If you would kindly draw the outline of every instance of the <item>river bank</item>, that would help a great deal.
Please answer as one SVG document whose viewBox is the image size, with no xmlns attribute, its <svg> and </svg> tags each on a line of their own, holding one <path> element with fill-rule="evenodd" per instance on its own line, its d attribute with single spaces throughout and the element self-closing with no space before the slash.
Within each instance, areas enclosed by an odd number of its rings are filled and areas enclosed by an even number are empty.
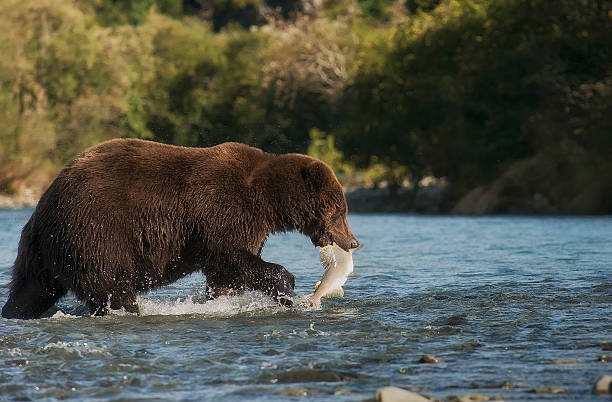
<svg viewBox="0 0 612 402">
<path fill-rule="evenodd" d="M 28 189 L 22 194 L 12 194 L 0 193 L 0 209 L 13 209 L 22 208 L 33 207 L 37 204 L 41 194 L 38 194 L 33 191 Z"/>
<path fill-rule="evenodd" d="M 587 154 L 578 152 L 574 153 L 549 152 L 538 154 L 512 163 L 497 177 L 487 183 L 465 189 L 465 184 L 448 182 L 442 179 L 427 178 L 416 190 L 411 187 L 402 187 L 394 193 L 385 188 L 376 189 L 346 188 L 346 194 L 350 211 L 363 213 L 390 212 L 467 215 L 612 215 L 612 165 L 608 161 L 592 158 Z"/>
<path fill-rule="evenodd" d="M 394 194 L 387 188 L 344 187 L 350 213 L 409 213 L 443 215 L 586 215 L 605 215 L 610 213 L 605 199 L 600 199 L 586 191 L 563 203 L 555 203 L 542 192 L 528 190 L 510 177 L 505 176 L 487 186 L 479 186 L 457 200 L 454 195 L 452 186 L 443 181 L 420 187 L 415 191 L 412 187 L 400 187 Z M 36 206 L 43 192 L 27 189 L 23 193 L 17 194 L 0 193 L 0 209 L 32 208 Z"/>
</svg>

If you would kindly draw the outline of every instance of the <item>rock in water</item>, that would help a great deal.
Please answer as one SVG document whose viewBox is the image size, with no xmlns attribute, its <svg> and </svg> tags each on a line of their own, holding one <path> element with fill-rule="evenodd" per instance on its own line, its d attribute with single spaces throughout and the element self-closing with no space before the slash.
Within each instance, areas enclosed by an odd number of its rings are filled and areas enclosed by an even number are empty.
<svg viewBox="0 0 612 402">
<path fill-rule="evenodd" d="M 281 395 L 286 396 L 305 396 L 309 393 L 305 390 L 301 389 L 288 389 L 290 390 L 283 391 Z"/>
<path fill-rule="evenodd" d="M 314 305 L 320 305 L 320 301 L 322 297 L 339 297 L 345 295 L 342 287 L 345 283 L 348 277 L 353 271 L 353 266 L 352 253 L 354 250 L 345 251 L 334 243 L 333 245 L 324 247 L 320 250 L 320 260 L 325 269 L 322 279 L 315 285 L 315 293 L 309 296 Z"/>
<path fill-rule="evenodd" d="M 600 377 L 596 383 L 594 387 L 593 392 L 597 394 L 611 394 L 612 392 L 612 376 L 608 375 L 603 375 L 605 376 Z"/>
<path fill-rule="evenodd" d="M 281 373 L 277 377 L 277 381 L 280 383 L 294 383 L 317 382 L 338 382 L 342 381 L 341 377 L 337 374 L 331 371 L 327 370 L 303 369 L 292 369 Z"/>
<path fill-rule="evenodd" d="M 551 387 L 537 387 L 531 390 L 530 391 L 530 392 L 535 393 L 550 393 L 555 394 L 564 393 L 567 391 L 564 389 L 559 387 L 553 386 L 549 386 Z"/>
<path fill-rule="evenodd" d="M 421 363 L 438 363 L 442 361 L 438 359 L 435 356 L 431 355 L 424 355 L 416 362 Z"/>
<path fill-rule="evenodd" d="M 430 402 L 430 400 L 420 395 L 397 387 L 387 386 L 378 389 L 376 393 L 376 401 L 381 402 Z"/>
</svg>

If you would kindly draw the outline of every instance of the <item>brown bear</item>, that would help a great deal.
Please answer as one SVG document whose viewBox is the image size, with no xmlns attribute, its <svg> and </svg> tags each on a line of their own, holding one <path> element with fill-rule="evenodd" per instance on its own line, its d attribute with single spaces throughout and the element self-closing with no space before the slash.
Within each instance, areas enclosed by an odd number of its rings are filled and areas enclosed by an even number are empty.
<svg viewBox="0 0 612 402">
<path fill-rule="evenodd" d="M 240 143 L 226 143 L 208 148 L 189 148 L 131 139 L 116 139 L 99 144 L 85 151 L 65 167 L 43 195 L 23 230 L 13 271 L 9 299 L 1 311 L 4 318 L 37 318 L 70 290 L 97 315 L 106 314 L 109 308 L 138 313 L 137 294 L 172 282 L 199 269 L 205 274 L 209 299 L 223 293 L 259 289 L 282 303 L 291 306 L 295 277 L 280 265 L 264 261 L 259 257 L 264 243 L 270 233 L 296 230 L 308 236 L 317 247 L 335 242 L 345 250 L 359 246 L 346 221 L 347 205 L 342 188 L 329 166 L 311 157 L 299 154 L 274 155 Z"/>
</svg>

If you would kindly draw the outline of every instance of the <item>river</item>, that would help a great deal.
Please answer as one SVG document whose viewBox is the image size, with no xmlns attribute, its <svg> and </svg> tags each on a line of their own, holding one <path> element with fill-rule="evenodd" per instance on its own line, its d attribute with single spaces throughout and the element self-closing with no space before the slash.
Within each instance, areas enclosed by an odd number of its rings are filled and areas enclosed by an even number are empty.
<svg viewBox="0 0 612 402">
<path fill-rule="evenodd" d="M 0 399 L 13 400 L 306 400 L 352 401 L 373 398 L 378 387 L 389 385 L 409 388 L 421 394 L 447 400 L 451 395 L 478 395 L 509 400 L 605 400 L 591 392 L 597 377 L 612 373 L 612 363 L 598 361 L 602 355 L 611 355 L 612 335 L 612 217 L 461 217 L 349 214 L 351 228 L 364 247 L 354 254 L 355 276 L 348 278 L 343 298 L 325 299 L 320 310 L 307 307 L 281 308 L 259 292 L 204 302 L 205 277 L 198 273 L 140 297 L 141 317 L 117 312 L 107 317 L 89 317 L 85 308 L 69 295 L 45 318 L 34 320 L 0 320 Z M 283 265 L 296 276 L 296 290 L 302 300 L 322 274 L 317 251 L 305 236 L 293 233 L 271 236 L 264 247 L 263 258 Z M 21 229 L 33 210 L 0 210 L 0 302 L 4 304 Z M 418 363 L 423 355 L 434 355 L 439 363 Z"/>
</svg>

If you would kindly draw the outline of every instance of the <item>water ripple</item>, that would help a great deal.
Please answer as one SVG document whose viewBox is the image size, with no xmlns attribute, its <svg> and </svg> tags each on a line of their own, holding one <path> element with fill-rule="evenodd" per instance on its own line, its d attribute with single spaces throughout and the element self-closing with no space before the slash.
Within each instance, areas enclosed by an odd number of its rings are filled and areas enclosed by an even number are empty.
<svg viewBox="0 0 612 402">
<path fill-rule="evenodd" d="M 365 247 L 354 255 L 356 277 L 348 278 L 344 298 L 326 299 L 319 310 L 300 302 L 323 273 L 317 254 L 304 236 L 292 234 L 270 237 L 262 257 L 283 264 L 297 276 L 297 293 L 301 295 L 295 308 L 284 308 L 257 291 L 206 302 L 202 296 L 206 279 L 199 273 L 139 298 L 140 317 L 119 311 L 105 317 L 90 317 L 86 308 L 69 295 L 45 319 L 26 321 L 2 319 L 0 327 L 0 394 L 4 399 L 81 400 L 273 400 L 300 399 L 305 392 L 310 400 L 350 401 L 371 398 L 380 385 L 406 386 L 443 400 L 452 395 L 482 395 L 510 400 L 600 400 L 591 393 L 592 382 L 608 368 L 598 358 L 607 353 L 601 345 L 612 342 L 610 315 L 612 303 L 612 251 L 608 245 L 612 235 L 612 219 L 487 217 L 483 218 L 358 215 L 348 217 L 354 232 Z M 31 211 L 1 211 L 0 222 L 0 284 L 8 284 L 20 231 Z M 563 394 L 529 394 L 529 390 L 563 387 Z M 434 355 L 440 363 L 419 363 L 424 354 Z M 0 299 L 6 299 L 8 289 L 1 287 Z"/>
</svg>

